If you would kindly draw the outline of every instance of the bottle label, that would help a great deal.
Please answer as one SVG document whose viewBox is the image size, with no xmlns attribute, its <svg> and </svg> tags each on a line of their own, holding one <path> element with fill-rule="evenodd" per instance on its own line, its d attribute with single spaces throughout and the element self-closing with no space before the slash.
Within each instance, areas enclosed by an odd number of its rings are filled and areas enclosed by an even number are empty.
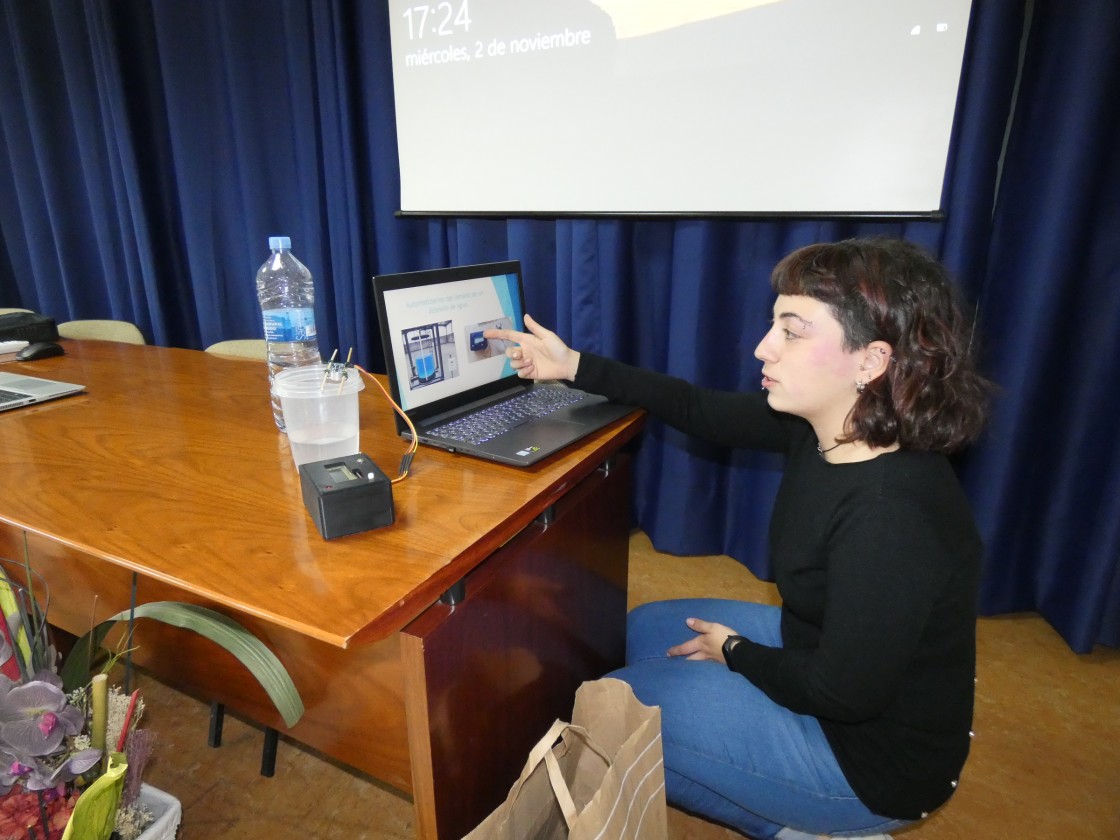
<svg viewBox="0 0 1120 840">
<path fill-rule="evenodd" d="M 267 342 L 298 342 L 315 340 L 317 336 L 313 308 L 301 308 L 299 309 L 286 309 L 268 310 L 263 312 L 263 318 L 265 338 Z"/>
</svg>

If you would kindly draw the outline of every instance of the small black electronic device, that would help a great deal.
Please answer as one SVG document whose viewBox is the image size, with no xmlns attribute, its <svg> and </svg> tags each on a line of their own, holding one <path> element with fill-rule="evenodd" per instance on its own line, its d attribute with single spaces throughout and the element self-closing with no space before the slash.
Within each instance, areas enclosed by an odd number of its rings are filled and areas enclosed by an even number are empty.
<svg viewBox="0 0 1120 840">
<path fill-rule="evenodd" d="M 39 341 L 28 344 L 26 347 L 16 352 L 16 359 L 23 361 L 29 361 L 48 358 L 56 356 L 63 355 L 65 351 L 60 344 L 50 341 Z"/>
<path fill-rule="evenodd" d="M 31 343 L 43 341 L 56 341 L 59 337 L 54 318 L 27 311 L 0 313 L 0 341 L 17 340 L 23 340 Z"/>
<path fill-rule="evenodd" d="M 317 528 L 324 539 L 332 539 L 389 525 L 394 522 L 394 508 L 390 480 L 366 454 L 359 454 L 302 464 L 299 468 L 303 500 Z"/>
</svg>

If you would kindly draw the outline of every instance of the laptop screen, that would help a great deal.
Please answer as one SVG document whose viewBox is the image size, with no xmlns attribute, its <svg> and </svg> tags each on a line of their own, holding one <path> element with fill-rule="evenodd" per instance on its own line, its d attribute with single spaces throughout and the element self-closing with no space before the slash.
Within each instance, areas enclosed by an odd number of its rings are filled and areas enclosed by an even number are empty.
<svg viewBox="0 0 1120 840">
<path fill-rule="evenodd" d="M 509 342 L 485 339 L 483 332 L 491 328 L 523 329 L 523 294 L 519 261 L 437 269 L 374 277 L 374 289 L 385 356 L 394 398 L 414 419 L 448 411 L 522 383 L 504 355 Z"/>
</svg>

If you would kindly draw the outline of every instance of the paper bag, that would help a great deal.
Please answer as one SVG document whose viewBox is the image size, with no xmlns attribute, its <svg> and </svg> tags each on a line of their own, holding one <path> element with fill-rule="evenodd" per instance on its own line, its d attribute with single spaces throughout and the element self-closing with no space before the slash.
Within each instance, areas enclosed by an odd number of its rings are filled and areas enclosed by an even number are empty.
<svg viewBox="0 0 1120 840">
<path fill-rule="evenodd" d="M 531 751 L 524 768 L 504 802 L 464 840 L 549 840 L 566 837 L 575 840 L 665 840 L 667 832 L 660 708 L 641 705 L 626 682 L 611 678 L 585 682 L 577 691 L 572 723 L 557 721 Z"/>
</svg>

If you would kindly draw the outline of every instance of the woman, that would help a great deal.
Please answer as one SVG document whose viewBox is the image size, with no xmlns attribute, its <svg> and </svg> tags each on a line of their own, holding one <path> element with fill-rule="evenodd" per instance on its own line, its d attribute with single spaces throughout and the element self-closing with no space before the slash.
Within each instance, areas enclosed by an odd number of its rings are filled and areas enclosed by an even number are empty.
<svg viewBox="0 0 1120 840">
<path fill-rule="evenodd" d="M 771 327 L 754 351 L 762 366 L 762 393 L 722 393 L 576 351 L 526 316 L 527 333 L 494 330 L 493 335 L 519 343 L 506 351 L 521 377 L 571 380 L 578 387 L 646 408 L 673 426 L 715 444 L 784 452 L 786 466 L 770 522 L 770 554 L 782 607 L 703 598 L 641 605 L 628 616 L 627 666 L 612 675 L 630 682 L 641 701 L 662 707 L 668 800 L 754 837 L 872 836 L 923 818 L 950 798 L 968 752 L 973 707 L 976 603 L 981 545 L 966 499 L 945 456 L 975 438 L 982 424 L 987 383 L 973 370 L 969 356 L 970 324 L 963 318 L 944 269 L 921 249 L 904 241 L 875 239 L 806 246 L 781 260 L 770 280 L 776 296 Z"/>
</svg>

